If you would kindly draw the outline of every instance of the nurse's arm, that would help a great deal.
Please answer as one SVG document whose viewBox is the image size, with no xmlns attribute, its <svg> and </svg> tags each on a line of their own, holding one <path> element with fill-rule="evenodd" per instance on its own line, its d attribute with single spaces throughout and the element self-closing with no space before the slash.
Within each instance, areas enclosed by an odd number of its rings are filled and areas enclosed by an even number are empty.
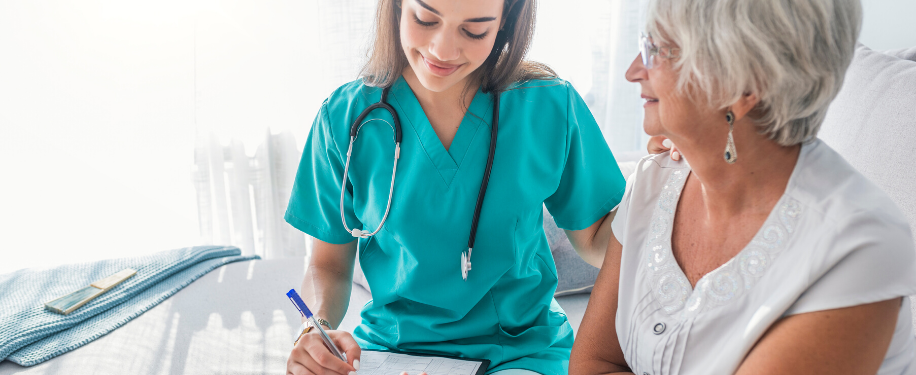
<svg viewBox="0 0 916 375">
<path fill-rule="evenodd" d="M 301 285 L 302 297 L 315 314 L 331 323 L 335 329 L 342 321 L 346 313 L 350 298 L 357 245 L 356 240 L 346 244 L 332 244 L 313 238 L 313 251 Z"/>
<path fill-rule="evenodd" d="M 572 245 L 581 258 L 594 267 L 601 268 L 609 245 L 609 241 L 613 236 L 611 228 L 611 224 L 616 214 L 616 210 L 606 215 L 587 228 L 580 230 L 565 230 L 566 234 Z"/>
<path fill-rule="evenodd" d="M 356 240 L 346 244 L 331 244 L 313 238 L 313 251 L 306 270 L 301 289 L 301 294 L 307 304 L 316 315 L 328 321 L 334 329 L 340 324 L 346 312 L 352 287 L 352 277 L 357 245 Z M 348 362 L 341 361 L 331 353 L 315 330 L 300 335 L 291 352 L 287 362 L 287 374 L 297 375 L 306 374 L 353 374 L 359 366 L 358 361 L 362 351 L 350 333 L 331 329 L 326 332 L 334 342 L 346 355 Z"/>
<path fill-rule="evenodd" d="M 616 330 L 615 320 L 618 302 L 618 291 L 622 246 L 615 237 L 611 236 L 607 249 L 607 255 L 599 273 L 576 337 L 570 358 L 569 375 L 618 374 L 632 374 L 628 368 L 620 346 Z"/>
</svg>

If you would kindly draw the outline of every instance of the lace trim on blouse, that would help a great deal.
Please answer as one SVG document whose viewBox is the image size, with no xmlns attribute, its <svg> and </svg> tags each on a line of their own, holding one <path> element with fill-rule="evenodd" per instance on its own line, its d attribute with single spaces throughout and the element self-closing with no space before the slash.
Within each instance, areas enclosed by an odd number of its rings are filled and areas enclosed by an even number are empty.
<svg viewBox="0 0 916 375">
<path fill-rule="evenodd" d="M 647 274 L 654 297 L 668 315 L 678 314 L 683 319 L 724 304 L 744 294 L 756 284 L 776 258 L 785 248 L 795 229 L 802 212 L 801 204 L 793 198 L 783 195 L 758 232 L 746 247 L 726 263 L 702 277 L 694 290 L 674 258 L 671 246 L 671 237 L 675 210 L 689 170 L 677 170 L 670 175 L 661 192 L 651 220 L 649 237 L 645 244 Z"/>
</svg>

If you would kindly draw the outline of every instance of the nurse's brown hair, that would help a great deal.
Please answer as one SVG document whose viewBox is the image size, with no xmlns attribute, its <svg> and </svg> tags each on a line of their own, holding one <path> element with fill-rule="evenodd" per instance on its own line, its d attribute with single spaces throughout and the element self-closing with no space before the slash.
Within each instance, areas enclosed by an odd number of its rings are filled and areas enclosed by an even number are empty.
<svg viewBox="0 0 916 375">
<path fill-rule="evenodd" d="M 515 82 L 537 79 L 549 79 L 556 78 L 556 73 L 544 64 L 523 59 L 529 48 L 534 31 L 536 0 L 504 0 L 503 16 L 505 21 L 502 28 L 497 33 L 493 48 L 484 63 L 472 73 L 466 89 L 477 79 L 483 92 L 502 91 L 509 85 Z M 380 87 L 390 87 L 400 77 L 401 73 L 409 64 L 400 43 L 399 21 L 401 12 L 401 0 L 378 0 L 374 42 L 369 54 L 369 58 L 360 75 L 366 85 Z"/>
</svg>

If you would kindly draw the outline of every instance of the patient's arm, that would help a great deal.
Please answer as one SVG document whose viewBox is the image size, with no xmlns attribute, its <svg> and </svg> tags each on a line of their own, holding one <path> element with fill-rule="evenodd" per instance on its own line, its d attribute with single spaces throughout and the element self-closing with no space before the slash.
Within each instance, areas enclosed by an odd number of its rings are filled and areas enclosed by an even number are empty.
<svg viewBox="0 0 916 375">
<path fill-rule="evenodd" d="M 628 368 L 620 346 L 616 332 L 615 323 L 618 300 L 618 291 L 622 246 L 611 232 L 603 263 L 590 298 L 573 347 L 570 359 L 569 374 L 574 375 L 613 374 L 632 374 Z"/>
<path fill-rule="evenodd" d="M 901 298 L 895 298 L 890 300 L 844 308 L 792 315 L 775 322 L 752 349 L 739 368 L 735 375 L 776 374 L 876 374 L 890 345 L 901 306 Z"/>
<path fill-rule="evenodd" d="M 313 251 L 301 285 L 302 296 L 307 304 L 316 315 L 327 320 L 335 328 L 341 323 L 348 307 L 350 297 L 357 244 L 356 240 L 346 244 L 332 244 L 313 238 Z"/>
<path fill-rule="evenodd" d="M 615 210 L 606 215 L 587 228 L 574 231 L 564 230 L 573 247 L 583 260 L 595 267 L 601 268 L 604 260 L 605 254 L 608 248 L 609 241 L 612 236 L 611 224 L 613 221 L 617 210 Z"/>
</svg>

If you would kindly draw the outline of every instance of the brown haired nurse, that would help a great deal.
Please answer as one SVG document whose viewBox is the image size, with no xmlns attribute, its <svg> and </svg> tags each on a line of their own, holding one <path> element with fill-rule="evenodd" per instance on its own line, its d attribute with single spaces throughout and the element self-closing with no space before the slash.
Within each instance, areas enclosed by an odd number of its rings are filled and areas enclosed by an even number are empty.
<svg viewBox="0 0 916 375">
<path fill-rule="evenodd" d="M 330 354 L 314 330 L 303 334 L 290 355 L 287 371 L 293 374 L 346 374 L 358 368 L 360 348 L 448 355 L 491 360 L 489 374 L 566 374 L 574 333 L 553 296 L 557 283 L 554 263 L 542 226 L 542 204 L 546 206 L 582 256 L 593 264 L 602 264 L 610 233 L 609 213 L 620 201 L 626 184 L 594 119 L 579 94 L 544 65 L 523 60 L 534 30 L 534 0 L 379 0 L 374 46 L 360 78 L 335 90 L 322 105 L 307 140 L 285 219 L 292 225 L 315 238 L 314 249 L 301 289 L 306 302 L 328 324 L 329 334 L 350 360 L 344 363 Z M 352 333 L 334 330 L 347 311 L 354 259 L 358 255 L 374 299 L 363 307 L 361 324 Z M 384 103 L 364 116 L 359 115 L 377 103 Z"/>
</svg>

